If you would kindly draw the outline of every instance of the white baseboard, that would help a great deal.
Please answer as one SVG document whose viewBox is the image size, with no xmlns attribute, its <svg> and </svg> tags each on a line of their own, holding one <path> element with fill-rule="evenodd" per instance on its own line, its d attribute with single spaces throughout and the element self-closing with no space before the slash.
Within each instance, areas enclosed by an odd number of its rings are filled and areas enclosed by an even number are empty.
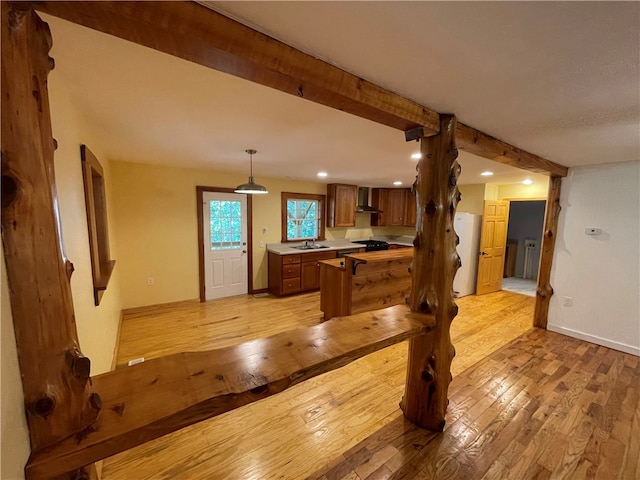
<svg viewBox="0 0 640 480">
<path fill-rule="evenodd" d="M 613 341 L 609 339 L 603 338 L 578 331 L 555 325 L 549 324 L 547 330 L 558 333 L 606 347 L 627 353 L 638 356 L 640 356 L 640 347 L 625 344 Z"/>
</svg>

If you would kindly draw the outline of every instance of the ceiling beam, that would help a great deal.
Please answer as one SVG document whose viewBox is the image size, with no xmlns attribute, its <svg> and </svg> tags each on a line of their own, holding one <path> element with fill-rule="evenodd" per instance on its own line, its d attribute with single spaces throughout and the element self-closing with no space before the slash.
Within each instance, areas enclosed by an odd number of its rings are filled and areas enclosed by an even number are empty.
<svg viewBox="0 0 640 480">
<path fill-rule="evenodd" d="M 326 62 L 298 50 L 194 2 L 136 2 L 55 1 L 51 2 L 31 2 L 36 9 L 73 22 L 239 77 L 401 130 L 423 126 L 429 135 L 437 133 L 439 126 L 439 114 L 416 103 Z"/>
<path fill-rule="evenodd" d="M 525 151 L 511 145 L 464 124 L 458 123 L 456 127 L 456 141 L 457 147 L 461 150 L 511 166 L 530 171 L 555 177 L 566 177 L 568 172 L 568 168 L 564 166 Z"/>
<path fill-rule="evenodd" d="M 343 111 L 404 131 L 422 127 L 424 136 L 431 136 L 439 132 L 439 113 L 272 38 L 195 2 L 155 2 L 35 1 L 30 3 L 38 10 L 193 62 Z M 459 149 L 505 164 L 531 171 L 556 176 L 566 176 L 567 168 L 517 148 L 468 126 L 459 123 L 456 129 L 456 139 Z"/>
</svg>

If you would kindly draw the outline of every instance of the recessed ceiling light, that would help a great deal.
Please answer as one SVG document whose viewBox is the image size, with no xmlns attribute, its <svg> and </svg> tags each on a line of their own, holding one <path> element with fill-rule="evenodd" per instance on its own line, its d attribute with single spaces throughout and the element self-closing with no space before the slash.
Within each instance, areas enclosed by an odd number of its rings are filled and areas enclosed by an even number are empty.
<svg viewBox="0 0 640 480">
<path fill-rule="evenodd" d="M 530 179 L 526 179 L 522 181 L 522 184 L 526 185 L 530 185 L 534 182 Z"/>
<path fill-rule="evenodd" d="M 401 181 L 394 181 L 393 184 L 394 185 L 398 186 L 403 184 L 402 183 Z"/>
<path fill-rule="evenodd" d="M 317 174 L 318 177 L 323 177 L 323 178 L 328 176 L 328 173 L 323 171 L 319 172 Z"/>
<path fill-rule="evenodd" d="M 417 160 L 421 159 L 422 158 L 422 154 L 418 152 L 417 153 L 413 153 L 411 156 L 412 159 Z"/>
<path fill-rule="evenodd" d="M 481 176 L 492 176 L 493 174 L 493 172 L 491 171 L 485 171 L 481 173 Z"/>
</svg>

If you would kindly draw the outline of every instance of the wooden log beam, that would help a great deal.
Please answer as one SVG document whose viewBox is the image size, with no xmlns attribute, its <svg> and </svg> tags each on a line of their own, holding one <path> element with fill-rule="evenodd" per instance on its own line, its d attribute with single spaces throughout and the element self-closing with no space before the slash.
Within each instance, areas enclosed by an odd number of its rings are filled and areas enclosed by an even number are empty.
<svg viewBox="0 0 640 480">
<path fill-rule="evenodd" d="M 565 177 L 568 171 L 567 167 L 558 164 L 551 161 L 525 151 L 461 123 L 456 124 L 456 143 L 458 148 L 467 152 L 504 164 L 533 172 L 552 176 Z"/>
<path fill-rule="evenodd" d="M 49 27 L 32 11 L 17 3 L 2 2 L 1 90 L 2 96 L 1 130 L 2 170 L 2 233 L 12 312 L 32 450 L 44 448 L 83 429 L 94 421 L 100 408 L 100 399 L 89 384 L 90 362 L 79 350 L 69 279 L 73 268 L 64 255 L 60 234 L 53 162 L 54 142 L 52 137 L 47 86 L 47 77 L 54 64 L 48 53 L 52 45 Z"/>
<path fill-rule="evenodd" d="M 321 60 L 298 50 L 194 2 L 136 1 L 131 2 L 54 1 L 50 2 L 31 2 L 35 9 L 199 64 L 386 125 L 403 131 L 421 126 L 431 133 L 437 133 L 439 117 L 438 113 Z"/>
<path fill-rule="evenodd" d="M 328 63 L 311 56 L 209 9 L 193 2 L 128 2 L 45 1 L 30 3 L 37 9 L 61 18 L 242 78 L 368 119 L 406 132 L 414 129 L 419 138 L 433 135 L 439 132 L 439 114 L 433 110 L 360 78 Z M 456 128 L 457 143 L 460 149 L 502 163 L 534 172 L 558 176 L 566 176 L 567 168 L 527 152 L 463 124 L 458 124 Z"/>
<path fill-rule="evenodd" d="M 411 312 L 406 305 L 397 305 L 389 308 L 347 317 L 337 317 L 315 326 L 295 330 L 213 351 L 175 354 L 93 377 L 94 388 L 102 395 L 104 407 L 97 422 L 82 432 L 50 448 L 32 454 L 26 469 L 28 480 L 43 479 L 70 471 L 192 424 L 275 394 L 313 377 L 345 365 L 363 356 L 427 331 L 435 322 L 435 316 Z"/>
<path fill-rule="evenodd" d="M 456 207 L 460 199 L 457 183 L 460 167 L 456 160 L 458 153 L 454 142 L 455 116 L 442 114 L 440 133 L 436 136 L 423 138 L 421 148 L 422 158 L 417 167 L 418 174 L 414 189 L 416 194 L 417 210 L 416 236 L 414 242 L 414 260 L 411 268 L 412 284 L 409 305 L 412 311 L 436 315 L 436 327 L 426 334 L 410 339 L 405 393 L 400 405 L 404 414 L 411 422 L 433 431 L 442 431 L 444 427 L 448 389 L 451 378 L 450 368 L 455 352 L 450 337 L 450 325 L 457 312 L 453 289 L 453 280 L 461 261 L 456 251 L 458 238 L 454 230 L 454 219 Z"/>
<path fill-rule="evenodd" d="M 558 228 L 558 221 L 561 208 L 560 203 L 560 195 L 562 178 L 553 176 L 550 180 L 546 206 L 544 232 L 542 243 L 540 264 L 538 274 L 538 283 L 536 295 L 536 301 L 534 313 L 534 326 L 540 328 L 546 329 L 547 325 L 549 304 L 553 291 L 550 281 L 551 270 Z"/>
</svg>

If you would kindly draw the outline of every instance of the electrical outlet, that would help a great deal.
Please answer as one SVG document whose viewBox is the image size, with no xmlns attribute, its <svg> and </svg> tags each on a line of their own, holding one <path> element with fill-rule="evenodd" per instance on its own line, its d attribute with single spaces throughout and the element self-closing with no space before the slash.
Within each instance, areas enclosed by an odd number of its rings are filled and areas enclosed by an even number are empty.
<svg viewBox="0 0 640 480">
<path fill-rule="evenodd" d="M 147 285 L 149 286 L 153 286 L 154 284 L 154 278 L 152 277 L 147 277 Z"/>
<path fill-rule="evenodd" d="M 260 241 L 259 244 L 260 248 L 264 248 L 265 244 L 264 241 Z"/>
<path fill-rule="evenodd" d="M 567 306 L 569 307 L 573 305 L 573 297 L 564 296 L 562 302 L 563 306 Z"/>
</svg>

